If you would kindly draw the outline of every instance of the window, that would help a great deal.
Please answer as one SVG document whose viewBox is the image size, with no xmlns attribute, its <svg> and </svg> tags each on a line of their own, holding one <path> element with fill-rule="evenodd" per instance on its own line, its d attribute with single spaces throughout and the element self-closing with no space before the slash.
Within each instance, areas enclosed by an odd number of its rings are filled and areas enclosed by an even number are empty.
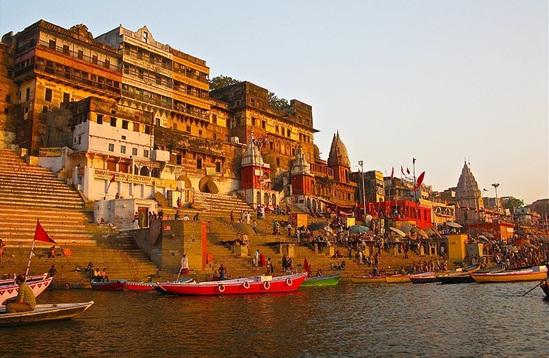
<svg viewBox="0 0 549 358">
<path fill-rule="evenodd" d="M 199 135 L 201 138 L 202 134 L 202 130 L 199 130 L 198 136 Z"/>
<path fill-rule="evenodd" d="M 133 125 L 133 129 L 135 132 L 139 132 L 139 127 L 140 129 L 139 123 L 134 122 Z"/>
<path fill-rule="evenodd" d="M 82 142 L 82 135 L 79 135 L 78 138 L 78 144 L 80 145 Z"/>
<path fill-rule="evenodd" d="M 52 89 L 48 88 L 46 88 L 45 95 L 45 100 L 49 102 L 53 101 L 52 100 Z M 27 98 L 29 95 L 29 89 L 27 89 Z"/>
<path fill-rule="evenodd" d="M 221 172 L 221 162 L 216 162 L 216 172 L 219 173 Z"/>
<path fill-rule="evenodd" d="M 266 121 L 262 121 L 261 127 L 264 129 L 266 129 Z"/>
<path fill-rule="evenodd" d="M 129 123 L 127 120 L 123 120 L 122 123 L 122 128 L 124 129 L 128 129 Z"/>
<path fill-rule="evenodd" d="M 149 156 L 149 150 L 145 149 L 144 152 L 144 157 L 148 158 Z"/>
<path fill-rule="evenodd" d="M 197 169 L 202 169 L 202 158 L 198 157 L 200 158 L 197 158 Z"/>
<path fill-rule="evenodd" d="M 116 119 L 115 117 L 111 117 L 110 124 L 111 126 L 116 127 Z"/>
<path fill-rule="evenodd" d="M 181 165 L 182 163 L 182 156 L 179 154 L 177 154 L 176 157 L 176 164 Z"/>
<path fill-rule="evenodd" d="M 69 46 L 67 45 L 63 45 L 63 54 L 68 55 L 70 53 Z"/>
<path fill-rule="evenodd" d="M 95 64 L 96 65 L 98 61 L 98 59 L 97 55 L 93 55 L 92 58 L 92 64 Z"/>
<path fill-rule="evenodd" d="M 122 140 L 126 140 L 126 136 L 124 135 L 122 135 L 121 138 Z"/>
<path fill-rule="evenodd" d="M 114 152 L 114 144 L 110 143 L 108 145 L 108 151 L 113 152 Z"/>
<path fill-rule="evenodd" d="M 83 59 L 83 52 L 82 50 L 78 50 L 78 59 Z"/>
<path fill-rule="evenodd" d="M 110 61 L 109 59 L 105 59 L 104 66 L 105 68 L 109 68 L 110 66 Z"/>
<path fill-rule="evenodd" d="M 102 114 L 98 114 L 97 117 L 97 123 L 99 124 L 103 124 L 103 116 Z"/>
<path fill-rule="evenodd" d="M 213 124 L 217 124 L 217 114 L 212 114 L 212 122 Z"/>
<path fill-rule="evenodd" d="M 148 34 L 147 32 L 143 32 L 143 42 L 148 43 Z"/>
<path fill-rule="evenodd" d="M 49 40 L 49 49 L 55 50 L 56 48 L 56 41 L 54 40 Z"/>
<path fill-rule="evenodd" d="M 144 75 L 144 71 L 141 69 L 139 69 L 138 72 L 138 77 L 141 79 L 143 79 Z"/>
<path fill-rule="evenodd" d="M 151 127 L 146 125 L 145 128 L 145 134 L 151 134 Z"/>
<path fill-rule="evenodd" d="M 70 102 L 70 94 L 68 93 L 64 93 L 63 96 L 63 102 Z"/>
<path fill-rule="evenodd" d="M 121 148 L 121 153 L 124 154 L 126 153 L 126 146 L 122 145 Z"/>
<path fill-rule="evenodd" d="M 161 125 L 160 122 L 160 118 L 156 117 L 155 120 L 155 124 L 156 126 L 160 126 Z"/>
<path fill-rule="evenodd" d="M 138 153 L 138 149 L 136 148 L 132 148 L 132 155 L 137 156 Z"/>
<path fill-rule="evenodd" d="M 186 131 L 190 133 L 191 131 L 191 126 L 189 125 L 186 126 Z"/>
</svg>

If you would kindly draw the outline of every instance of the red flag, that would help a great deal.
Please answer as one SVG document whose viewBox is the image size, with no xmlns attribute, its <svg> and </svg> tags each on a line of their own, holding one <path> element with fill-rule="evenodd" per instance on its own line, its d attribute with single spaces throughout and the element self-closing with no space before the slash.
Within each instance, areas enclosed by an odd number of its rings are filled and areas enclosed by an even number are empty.
<svg viewBox="0 0 549 358">
<path fill-rule="evenodd" d="M 312 269 L 310 265 L 309 265 L 307 260 L 305 257 L 303 265 L 303 270 L 307 272 L 309 277 L 313 276 L 312 275 Z"/>
<path fill-rule="evenodd" d="M 115 177 L 114 173 L 111 179 L 110 178 L 110 183 L 115 182 Z"/>
<path fill-rule="evenodd" d="M 38 220 L 37 222 L 36 229 L 35 231 L 34 240 L 39 241 L 55 243 L 55 241 L 51 239 L 47 233 L 43 228 L 39 222 Z"/>
<path fill-rule="evenodd" d="M 425 171 L 421 173 L 417 180 L 417 183 L 413 190 L 414 191 L 418 190 L 420 187 L 424 179 L 425 173 Z"/>
<path fill-rule="evenodd" d="M 394 177 L 394 167 L 392 167 L 391 178 L 392 181 Z"/>
</svg>

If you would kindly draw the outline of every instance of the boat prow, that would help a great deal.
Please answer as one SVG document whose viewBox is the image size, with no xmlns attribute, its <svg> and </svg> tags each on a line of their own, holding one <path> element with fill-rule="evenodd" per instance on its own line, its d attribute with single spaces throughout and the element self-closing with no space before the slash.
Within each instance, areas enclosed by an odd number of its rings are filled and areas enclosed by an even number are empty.
<svg viewBox="0 0 549 358">
<path fill-rule="evenodd" d="M 0 327 L 9 327 L 33 324 L 49 322 L 72 319 L 74 317 L 80 314 L 89 308 L 94 304 L 94 300 L 89 302 L 75 303 L 43 304 L 38 304 L 33 311 L 7 313 L 5 307 L 0 308 Z"/>
</svg>

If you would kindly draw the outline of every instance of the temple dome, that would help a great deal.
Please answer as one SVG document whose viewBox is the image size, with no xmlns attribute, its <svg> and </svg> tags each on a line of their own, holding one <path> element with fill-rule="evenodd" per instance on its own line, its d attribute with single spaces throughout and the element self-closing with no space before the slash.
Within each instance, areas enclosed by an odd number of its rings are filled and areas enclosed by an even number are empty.
<svg viewBox="0 0 549 358">
<path fill-rule="evenodd" d="M 329 167 L 330 166 L 343 166 L 349 168 L 351 167 L 349 158 L 348 157 L 348 153 L 346 148 L 344 144 L 341 140 L 339 136 L 339 131 L 334 136 L 331 145 L 331 147 L 327 163 Z"/>
</svg>

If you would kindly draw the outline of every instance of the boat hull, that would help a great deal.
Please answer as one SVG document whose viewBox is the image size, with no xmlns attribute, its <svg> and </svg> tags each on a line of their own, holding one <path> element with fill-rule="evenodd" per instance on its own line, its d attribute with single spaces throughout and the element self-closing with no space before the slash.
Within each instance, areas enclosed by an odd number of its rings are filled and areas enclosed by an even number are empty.
<svg viewBox="0 0 549 358">
<path fill-rule="evenodd" d="M 307 287 L 330 286 L 336 286 L 339 282 L 341 275 L 339 274 L 334 274 L 332 275 L 326 275 L 314 277 L 309 277 L 305 280 L 301 286 L 302 287 Z"/>
<path fill-rule="evenodd" d="M 412 283 L 427 283 L 438 282 L 437 277 L 435 272 L 424 272 L 426 273 L 422 273 L 411 275 L 410 274 L 409 278 Z"/>
<path fill-rule="evenodd" d="M 95 290 L 108 291 L 121 291 L 125 289 L 127 281 L 125 280 L 113 280 L 115 281 L 101 282 L 90 281 L 91 287 L 91 288 Z"/>
<path fill-rule="evenodd" d="M 297 274 L 276 277 L 264 276 L 257 276 L 230 280 L 216 281 L 180 283 L 157 283 L 159 287 L 168 293 L 179 295 L 225 295 L 248 294 L 278 293 L 295 291 L 300 287 L 307 276 L 306 272 Z"/>
<path fill-rule="evenodd" d="M 125 290 L 130 291 L 135 291 L 139 292 L 146 291 L 155 291 L 157 286 L 157 283 L 149 282 L 142 282 L 126 281 L 126 283 Z M 194 280 L 191 278 L 186 278 L 176 281 L 171 282 L 174 283 L 181 283 L 188 282 Z M 165 292 L 162 290 L 158 291 L 161 292 Z"/>
<path fill-rule="evenodd" d="M 352 276 L 350 280 L 354 283 L 386 283 L 386 276 Z"/>
<path fill-rule="evenodd" d="M 534 268 L 525 270 L 511 271 L 483 273 L 472 273 L 471 276 L 476 282 L 485 283 L 513 282 L 526 281 L 539 281 L 547 278 L 547 267 L 544 266 L 534 267 Z"/>
<path fill-rule="evenodd" d="M 460 273 L 458 274 L 448 274 L 440 275 L 436 276 L 437 281 L 441 282 L 443 284 L 452 284 L 471 283 L 476 281 L 471 277 L 472 276 L 468 273 Z"/>
<path fill-rule="evenodd" d="M 4 307 L 0 309 L 0 327 L 9 327 L 33 324 L 57 321 L 70 319 L 82 313 L 94 304 L 94 300 L 89 302 L 77 303 L 45 304 L 38 304 L 33 311 L 11 313 L 7 313 Z"/>
<path fill-rule="evenodd" d="M 386 276 L 386 279 L 387 283 L 410 283 L 411 281 L 409 276 L 407 275 L 402 275 L 398 274 L 400 275 L 390 275 Z"/>
<path fill-rule="evenodd" d="M 50 286 L 53 279 L 52 277 L 44 279 L 38 279 L 31 281 L 27 283 L 31 289 L 36 298 Z M 12 284 L 5 284 L 0 287 L 0 305 L 3 305 L 6 300 L 17 296 L 19 290 L 19 286 L 14 283 Z"/>
</svg>

